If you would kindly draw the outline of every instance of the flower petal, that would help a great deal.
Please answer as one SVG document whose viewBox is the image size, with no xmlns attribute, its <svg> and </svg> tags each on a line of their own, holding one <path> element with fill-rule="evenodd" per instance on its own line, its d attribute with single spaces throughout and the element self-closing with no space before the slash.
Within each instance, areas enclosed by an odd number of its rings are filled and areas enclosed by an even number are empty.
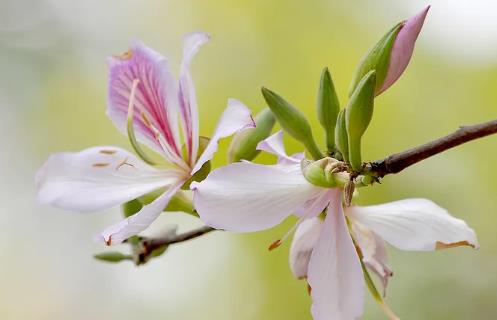
<svg viewBox="0 0 497 320">
<path fill-rule="evenodd" d="M 200 47 L 208 41 L 210 37 L 207 33 L 195 32 L 185 35 L 183 46 L 183 60 L 181 66 L 179 81 L 179 91 L 178 96 L 183 129 L 187 151 L 190 160 L 190 164 L 193 165 L 197 157 L 199 142 L 199 129 L 198 110 L 195 89 L 190 73 L 190 65 L 191 61 L 198 51 Z"/>
<path fill-rule="evenodd" d="M 270 228 L 278 224 L 289 215 L 298 207 L 303 205 L 309 199 L 315 197 L 322 189 L 309 183 L 302 174 L 300 164 L 290 165 L 261 165 L 248 162 L 239 162 L 217 169 L 210 173 L 206 179 L 199 183 L 192 183 L 191 187 L 194 191 L 194 201 L 195 207 L 202 221 L 208 225 L 217 228 L 231 231 L 242 232 L 257 231 Z"/>
<path fill-rule="evenodd" d="M 352 220 L 352 231 L 359 247 L 360 247 L 362 254 L 362 259 L 367 268 L 374 272 L 380 279 L 383 287 L 383 295 L 385 296 L 389 278 L 393 276 L 393 273 L 391 269 L 388 265 L 388 256 L 384 240 L 373 232 L 356 221 Z"/>
<path fill-rule="evenodd" d="M 278 163 L 285 164 L 299 163 L 304 157 L 304 153 L 299 153 L 292 156 L 288 156 L 285 149 L 283 142 L 283 131 L 281 130 L 262 141 L 257 145 L 257 150 L 261 150 L 276 155 L 278 158 Z"/>
<path fill-rule="evenodd" d="M 178 182 L 151 203 L 145 206 L 137 213 L 105 229 L 101 234 L 101 239 L 104 240 L 107 245 L 111 245 L 118 244 L 131 237 L 138 234 L 143 231 L 155 221 L 167 205 L 176 192 L 179 190 L 183 182 Z"/>
<path fill-rule="evenodd" d="M 108 58 L 109 72 L 108 105 L 107 113 L 117 127 L 126 134 L 126 125 L 131 88 L 135 79 L 139 80 L 136 91 L 135 98 L 134 126 L 139 140 L 158 152 L 165 153 L 167 157 L 181 156 L 179 138 L 179 131 L 177 122 L 178 104 L 176 83 L 169 70 L 166 58 L 145 45 L 139 41 L 133 41 L 130 51 L 119 57 Z M 161 147 L 153 128 L 164 138 L 166 145 Z"/>
<path fill-rule="evenodd" d="M 314 217 L 303 221 L 297 228 L 291 245 L 289 259 L 290 268 L 294 276 L 299 279 L 306 278 L 308 273 L 308 266 L 311 255 L 315 245 L 317 242 L 322 226 L 322 220 L 318 217 Z"/>
<path fill-rule="evenodd" d="M 394 83 L 395 83 L 405 70 L 412 56 L 416 40 L 420 32 L 427 14 L 429 10 L 430 6 L 428 6 L 415 16 L 405 21 L 397 35 L 392 47 L 387 75 L 380 90 L 377 95 L 389 88 Z"/>
<path fill-rule="evenodd" d="M 334 194 L 334 189 L 323 189 L 317 194 L 317 196 L 309 200 L 303 205 L 295 210 L 295 214 L 300 217 L 304 216 L 308 218 L 315 217 L 322 213 L 328 206 Z"/>
<path fill-rule="evenodd" d="M 350 320 L 359 318 L 363 314 L 364 296 L 364 282 L 361 264 L 348 230 L 342 208 L 340 190 L 336 188 L 334 199 L 331 203 L 317 242 L 312 253 L 308 269 L 308 281 L 311 288 L 311 294 L 313 301 L 311 309 L 314 320 L 327 320 L 331 319 Z"/>
<path fill-rule="evenodd" d="M 39 201 L 46 204 L 50 204 L 67 210 L 84 211 L 92 211 L 104 209 L 118 205 L 152 191 L 171 184 L 177 181 L 182 173 L 175 170 L 158 170 L 146 164 L 127 151 L 116 147 L 94 147 L 75 153 L 60 153 L 51 155 L 36 176 L 36 183 Z"/>
<path fill-rule="evenodd" d="M 246 106 L 237 100 L 233 99 L 229 99 L 228 104 L 219 121 L 216 129 L 207 146 L 197 161 L 191 173 L 192 175 L 200 169 L 204 163 L 212 159 L 213 155 L 217 150 L 219 140 L 229 136 L 241 130 L 255 127 L 255 123 L 251 116 L 250 111 Z"/>
<path fill-rule="evenodd" d="M 352 217 L 394 246 L 402 250 L 428 251 L 448 247 L 462 245 L 468 245 L 477 248 L 478 244 L 475 232 L 462 220 L 451 216 L 448 212 L 431 201 L 426 199 L 407 199 L 379 205 L 360 207 L 351 207 L 346 213 Z"/>
</svg>

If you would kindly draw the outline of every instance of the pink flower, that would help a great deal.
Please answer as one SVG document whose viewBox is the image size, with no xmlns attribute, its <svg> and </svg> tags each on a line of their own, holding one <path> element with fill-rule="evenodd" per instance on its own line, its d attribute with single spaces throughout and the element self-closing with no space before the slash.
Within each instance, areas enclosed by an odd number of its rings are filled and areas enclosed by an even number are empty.
<svg viewBox="0 0 497 320">
<path fill-rule="evenodd" d="M 155 190 L 164 189 L 164 193 L 136 214 L 108 228 L 101 233 L 101 237 L 107 244 L 118 243 L 146 229 L 159 215 L 167 205 L 172 196 L 197 172 L 210 160 L 217 149 L 218 140 L 243 129 L 254 126 L 249 110 L 238 101 L 230 99 L 213 135 L 203 151 L 199 150 L 199 123 L 195 90 L 189 70 L 191 60 L 200 48 L 210 37 L 204 33 L 193 33 L 185 36 L 179 82 L 175 81 L 169 69 L 167 59 L 138 41 L 133 42 L 130 50 L 122 56 L 109 58 L 110 72 L 107 113 L 116 126 L 126 134 L 128 124 L 128 134 L 141 159 L 118 147 L 94 147 L 75 153 L 52 154 L 37 174 L 36 179 L 39 201 L 65 209 L 79 211 L 96 211 L 119 205 Z M 136 141 L 143 143 L 161 155 L 165 161 L 159 164 L 146 155 Z M 181 121 L 182 135 L 179 128 L 178 117 Z M 183 139 L 186 151 L 182 153 Z"/>
<path fill-rule="evenodd" d="M 422 199 L 409 199 L 376 206 L 347 208 L 344 213 L 342 205 L 342 190 L 338 188 L 324 188 L 313 185 L 306 180 L 301 169 L 302 154 L 290 157 L 285 153 L 280 131 L 259 144 L 259 148 L 279 156 L 279 162 L 275 165 L 263 165 L 246 162 L 235 163 L 211 172 L 206 179 L 191 186 L 194 191 L 194 204 L 202 220 L 211 227 L 238 232 L 250 232 L 272 228 L 294 212 L 299 218 L 290 254 L 290 266 L 296 278 L 306 278 L 311 288 L 311 294 L 313 302 L 311 312 L 315 320 L 339 319 L 344 320 L 356 319 L 362 315 L 364 300 L 364 277 L 361 264 L 360 255 L 363 263 L 381 277 L 386 285 L 386 279 L 392 274 L 387 264 L 383 239 L 400 249 L 425 251 L 460 245 L 478 246 L 475 233 L 461 220 L 453 217 L 431 201 Z M 283 241 L 277 241 L 272 247 L 278 246 Z M 347 224 L 347 218 L 351 225 L 351 233 Z M 320 218 L 325 211 L 324 221 Z M 357 244 L 357 250 L 353 238 Z"/>
</svg>

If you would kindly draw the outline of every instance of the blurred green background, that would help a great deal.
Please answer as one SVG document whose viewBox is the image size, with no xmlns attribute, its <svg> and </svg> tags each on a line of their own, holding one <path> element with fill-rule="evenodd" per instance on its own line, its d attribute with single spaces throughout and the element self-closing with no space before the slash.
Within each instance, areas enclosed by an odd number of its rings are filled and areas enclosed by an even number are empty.
<svg viewBox="0 0 497 320">
<path fill-rule="evenodd" d="M 321 68 L 329 66 L 343 105 L 357 61 L 392 25 L 420 11 L 427 3 L 423 1 L 365 1 L 229 0 L 131 1 L 0 0 L 0 131 L 3 138 L 0 160 L 1 189 L 0 258 L 0 319 L 310 319 L 306 283 L 293 279 L 287 264 L 289 243 L 270 253 L 265 249 L 292 225 L 294 218 L 272 230 L 255 234 L 218 233 L 173 247 L 162 257 L 138 269 L 129 263 L 110 265 L 94 261 L 91 255 L 106 249 L 91 238 L 109 224 L 120 219 L 119 209 L 85 216 L 35 204 L 34 174 L 50 153 L 65 150 L 76 151 L 93 145 L 128 145 L 125 137 L 119 134 L 105 115 L 107 78 L 106 56 L 126 51 L 130 38 L 138 38 L 168 56 L 176 74 L 181 57 L 181 35 L 198 29 L 211 33 L 213 39 L 200 53 L 192 65 L 200 109 L 202 134 L 210 135 L 229 97 L 237 98 L 258 112 L 265 105 L 258 89 L 265 84 L 301 108 L 312 122 L 314 133 L 322 144 L 323 134 L 315 117 L 315 98 Z M 390 248 L 391 265 L 395 273 L 388 290 L 388 302 L 402 319 L 497 319 L 497 184 L 497 137 L 490 137 L 441 154 L 384 180 L 382 184 L 361 191 L 360 204 L 374 204 L 411 197 L 430 198 L 476 229 L 482 248 L 478 251 L 462 248 L 430 253 L 401 252 Z M 364 142 L 364 157 L 373 160 L 441 136 L 461 125 L 493 119 L 497 114 L 497 5 L 493 0 L 457 1 L 434 1 L 409 68 L 399 82 L 377 99 L 375 114 Z M 183 231 L 201 223 L 181 214 L 166 214 L 148 232 L 159 232 L 166 224 L 177 223 Z M 364 319 L 385 319 L 380 310 L 369 297 Z M 225 164 L 228 141 L 223 142 L 214 164 Z M 293 152 L 302 148 L 289 139 L 286 146 Z M 255 161 L 275 161 L 268 155 Z"/>
</svg>

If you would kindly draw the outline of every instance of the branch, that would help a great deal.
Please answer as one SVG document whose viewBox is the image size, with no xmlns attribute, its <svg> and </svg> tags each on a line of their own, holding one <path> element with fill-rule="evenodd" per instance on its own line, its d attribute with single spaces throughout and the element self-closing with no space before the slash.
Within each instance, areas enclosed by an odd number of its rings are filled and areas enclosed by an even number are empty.
<svg viewBox="0 0 497 320">
<path fill-rule="evenodd" d="M 153 251 L 163 248 L 170 245 L 187 241 L 204 235 L 217 229 L 205 226 L 180 234 L 174 234 L 165 236 L 161 238 L 140 238 L 142 250 L 138 256 L 138 260 L 137 264 L 141 264 L 146 262 Z"/>
<path fill-rule="evenodd" d="M 449 149 L 473 140 L 497 133 L 497 119 L 491 121 L 479 124 L 467 126 L 462 126 L 454 132 L 448 135 L 424 144 L 402 152 L 391 155 L 383 159 L 368 163 L 366 169 L 374 173 L 376 177 L 381 178 L 388 174 L 392 174 L 397 173 L 410 166 L 430 157 L 443 152 Z"/>
</svg>

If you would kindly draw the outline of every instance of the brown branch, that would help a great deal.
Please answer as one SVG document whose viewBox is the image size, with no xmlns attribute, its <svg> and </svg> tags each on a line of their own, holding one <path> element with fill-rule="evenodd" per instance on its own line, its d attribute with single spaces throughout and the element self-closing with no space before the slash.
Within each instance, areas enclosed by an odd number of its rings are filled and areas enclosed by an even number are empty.
<svg viewBox="0 0 497 320">
<path fill-rule="evenodd" d="M 172 244 L 176 244 L 200 237 L 217 229 L 206 226 L 204 226 L 199 228 L 186 232 L 179 234 L 174 234 L 167 235 L 161 238 L 141 238 L 140 242 L 142 249 L 137 258 L 137 264 L 142 264 L 146 262 L 149 258 L 153 251 L 163 248 Z"/>
<path fill-rule="evenodd" d="M 473 140 L 497 133 L 497 119 L 491 121 L 479 124 L 467 126 L 463 126 L 451 134 L 405 151 L 391 155 L 383 159 L 371 162 L 366 165 L 366 170 L 373 172 L 376 177 L 381 178 L 388 174 L 392 174 L 397 173 L 410 166 L 430 157 L 443 152 L 449 149 Z"/>
</svg>

